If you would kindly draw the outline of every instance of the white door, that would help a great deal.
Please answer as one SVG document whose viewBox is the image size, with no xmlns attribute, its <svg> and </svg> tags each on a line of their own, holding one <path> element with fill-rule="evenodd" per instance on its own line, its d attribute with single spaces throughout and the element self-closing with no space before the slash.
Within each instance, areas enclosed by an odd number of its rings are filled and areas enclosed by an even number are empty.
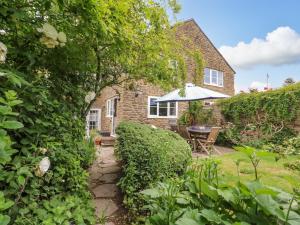
<svg viewBox="0 0 300 225">
<path fill-rule="evenodd" d="M 116 123 L 117 115 L 117 102 L 118 102 L 117 98 L 113 98 L 112 101 L 111 105 L 112 109 L 111 127 L 111 136 L 115 136 Z"/>
</svg>

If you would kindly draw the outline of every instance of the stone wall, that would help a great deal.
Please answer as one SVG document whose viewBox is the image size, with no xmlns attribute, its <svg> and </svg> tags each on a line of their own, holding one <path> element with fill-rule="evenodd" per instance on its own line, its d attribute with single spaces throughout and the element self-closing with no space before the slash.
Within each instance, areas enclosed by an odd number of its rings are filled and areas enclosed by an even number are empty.
<svg viewBox="0 0 300 225">
<path fill-rule="evenodd" d="M 117 123 L 124 120 L 141 122 L 147 124 L 152 124 L 159 127 L 168 128 L 170 119 L 166 118 L 148 118 L 148 96 L 161 96 L 167 93 L 157 86 L 155 86 L 141 81 L 137 83 L 139 91 L 139 95 L 136 95 L 136 92 L 128 90 L 125 88 L 105 88 L 100 96 L 92 107 L 101 108 L 102 112 L 102 117 L 101 130 L 110 131 L 111 129 L 111 118 L 106 117 L 106 100 L 115 96 L 119 96 L 117 112 Z M 183 23 L 177 27 L 177 36 L 178 40 L 182 38 L 192 40 L 184 43 L 187 48 L 199 50 L 202 54 L 205 63 L 205 67 L 207 67 L 221 71 L 224 73 L 224 87 L 219 87 L 208 85 L 204 85 L 202 79 L 200 85 L 209 89 L 217 91 L 225 94 L 232 95 L 234 94 L 234 72 L 221 55 L 206 36 L 195 22 L 194 20 L 190 20 Z M 186 58 L 187 72 L 187 82 L 193 82 L 196 70 L 194 60 Z M 188 103 L 186 102 L 178 103 L 178 118 L 183 114 L 181 113 L 187 109 Z"/>
<path fill-rule="evenodd" d="M 185 48 L 199 50 L 202 54 L 205 63 L 205 67 L 221 71 L 224 73 L 224 87 L 220 87 L 209 85 L 205 85 L 202 80 L 200 82 L 203 87 L 216 91 L 229 95 L 234 95 L 235 92 L 234 87 L 234 76 L 235 72 L 230 66 L 201 29 L 196 22 L 192 19 L 185 22 L 181 25 L 177 27 L 177 39 L 190 40 L 192 41 L 185 41 Z M 195 63 L 191 58 L 186 60 L 188 71 L 188 80 L 192 82 L 195 75 L 196 68 L 195 67 Z"/>
</svg>

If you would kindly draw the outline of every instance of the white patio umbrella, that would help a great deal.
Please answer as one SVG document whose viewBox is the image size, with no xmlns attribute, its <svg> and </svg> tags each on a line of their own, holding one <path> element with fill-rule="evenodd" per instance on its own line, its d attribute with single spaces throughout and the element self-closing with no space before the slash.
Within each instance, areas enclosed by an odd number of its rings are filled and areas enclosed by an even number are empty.
<svg viewBox="0 0 300 225">
<path fill-rule="evenodd" d="M 214 99 L 226 98 L 230 97 L 230 96 L 214 91 L 204 88 L 195 85 L 191 83 L 187 83 L 185 87 L 185 93 L 182 97 L 181 93 L 180 95 L 181 89 L 177 89 L 157 99 L 157 102 L 168 102 L 187 101 L 201 100 Z"/>
</svg>

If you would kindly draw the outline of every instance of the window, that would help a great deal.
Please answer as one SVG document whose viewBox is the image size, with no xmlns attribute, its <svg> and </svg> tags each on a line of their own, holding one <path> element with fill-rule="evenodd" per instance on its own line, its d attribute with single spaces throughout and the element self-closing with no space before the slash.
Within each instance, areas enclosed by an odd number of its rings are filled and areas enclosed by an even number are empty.
<svg viewBox="0 0 300 225">
<path fill-rule="evenodd" d="M 98 130 L 101 128 L 99 127 L 100 121 L 100 110 L 98 109 L 91 109 L 89 112 L 88 116 L 87 117 L 87 124 L 89 132 L 91 130 Z"/>
<path fill-rule="evenodd" d="M 215 70 L 209 68 L 205 68 L 204 71 L 204 84 L 217 86 L 222 87 L 223 87 L 224 83 L 223 82 L 223 72 Z"/>
<path fill-rule="evenodd" d="M 113 99 L 109 99 L 108 101 L 107 99 L 106 110 L 106 117 L 112 117 L 113 115 L 113 102 L 114 104 Z"/>
<path fill-rule="evenodd" d="M 175 102 L 156 102 L 156 101 L 158 97 L 151 96 L 149 97 L 148 98 L 148 118 L 160 118 L 158 117 L 167 118 L 176 118 L 177 116 L 177 103 Z"/>
</svg>

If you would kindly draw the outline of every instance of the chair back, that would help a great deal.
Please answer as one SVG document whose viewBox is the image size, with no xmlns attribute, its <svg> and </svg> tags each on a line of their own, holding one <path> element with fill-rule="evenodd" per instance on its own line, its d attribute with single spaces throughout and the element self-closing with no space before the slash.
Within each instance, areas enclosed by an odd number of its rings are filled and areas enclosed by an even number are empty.
<svg viewBox="0 0 300 225">
<path fill-rule="evenodd" d="M 212 143 L 213 144 L 215 143 L 218 136 L 219 132 L 221 128 L 219 127 L 213 127 L 212 126 L 211 131 L 208 136 L 207 141 Z"/>
<path fill-rule="evenodd" d="M 170 130 L 174 132 L 178 133 L 178 126 L 173 124 L 170 124 Z"/>
<path fill-rule="evenodd" d="M 188 130 L 187 132 L 187 127 L 183 125 L 178 125 L 178 132 L 180 136 L 186 139 L 190 139 L 190 136 Z"/>
</svg>

